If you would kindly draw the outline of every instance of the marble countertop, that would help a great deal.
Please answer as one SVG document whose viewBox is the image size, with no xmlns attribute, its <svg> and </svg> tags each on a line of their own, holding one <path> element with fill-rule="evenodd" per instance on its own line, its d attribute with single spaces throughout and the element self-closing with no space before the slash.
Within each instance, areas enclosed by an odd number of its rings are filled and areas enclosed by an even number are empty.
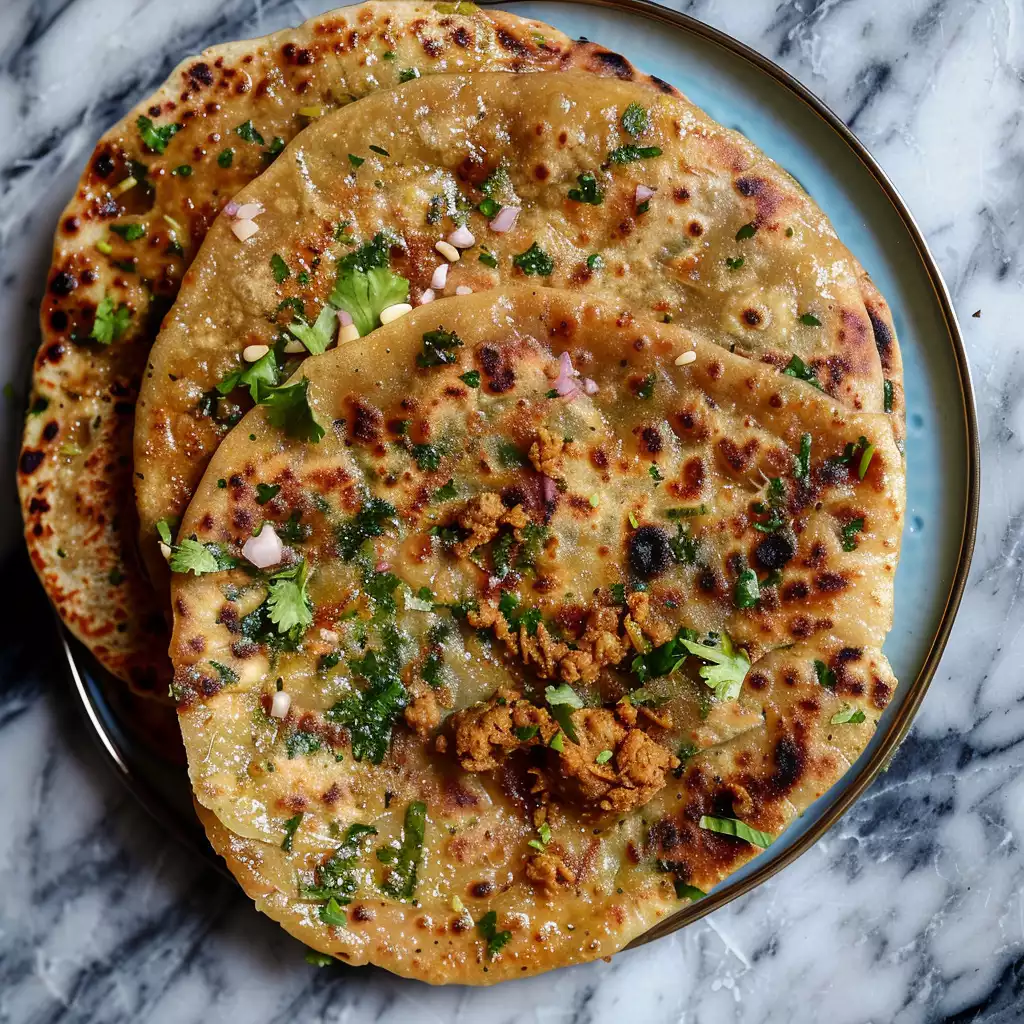
<svg viewBox="0 0 1024 1024">
<path fill-rule="evenodd" d="M 0 1022 L 210 1021 L 613 1022 L 901 1024 L 948 1021 L 1000 1024 L 1024 1019 L 1024 479 L 1024 344 L 1014 310 L 1024 297 L 1024 13 L 1020 0 L 673 0 L 670 4 L 731 33 L 783 64 L 836 110 L 863 139 L 907 198 L 941 265 L 963 324 L 977 389 L 984 468 L 981 528 L 969 587 L 945 657 L 909 737 L 889 770 L 817 846 L 765 885 L 679 934 L 614 959 L 490 990 L 432 990 L 373 970 L 315 969 L 304 963 L 301 947 L 257 913 L 237 889 L 167 837 L 107 771 L 63 683 L 52 620 L 19 545 L 17 505 L 6 487 L 0 517 L 4 614 L 0 621 L 0 923 Z M 13 480 L 17 399 L 37 337 L 35 320 L 54 222 L 96 137 L 185 55 L 213 41 L 261 34 L 316 13 L 315 0 L 4 0 L 0 13 L 0 373 L 14 387 L 3 417 L 4 480 Z"/>
</svg>

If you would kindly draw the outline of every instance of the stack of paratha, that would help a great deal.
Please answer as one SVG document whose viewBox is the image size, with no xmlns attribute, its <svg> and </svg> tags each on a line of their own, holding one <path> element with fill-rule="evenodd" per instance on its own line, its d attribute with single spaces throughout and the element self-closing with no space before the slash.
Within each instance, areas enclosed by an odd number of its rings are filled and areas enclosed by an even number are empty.
<svg viewBox="0 0 1024 1024">
<path fill-rule="evenodd" d="M 126 683 L 175 700 L 199 812 L 213 844 L 260 907 L 317 950 L 435 982 L 487 983 L 610 954 L 765 849 L 863 750 L 896 685 L 880 648 L 889 629 L 904 507 L 902 383 L 898 348 L 885 302 L 801 187 L 742 137 L 717 125 L 665 83 L 638 74 L 623 58 L 543 25 L 466 4 L 365 3 L 260 41 L 228 45 L 183 63 L 167 85 L 102 139 L 58 232 L 20 473 L 28 543 L 43 582 L 68 625 Z"/>
</svg>

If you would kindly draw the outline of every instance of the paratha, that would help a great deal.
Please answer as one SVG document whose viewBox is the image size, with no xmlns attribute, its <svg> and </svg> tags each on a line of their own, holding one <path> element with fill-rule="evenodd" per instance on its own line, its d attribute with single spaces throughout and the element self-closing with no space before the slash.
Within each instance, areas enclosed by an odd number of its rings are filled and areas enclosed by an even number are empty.
<svg viewBox="0 0 1024 1024">
<path fill-rule="evenodd" d="M 254 372 L 242 356 L 274 349 L 257 367 L 264 378 L 285 374 L 278 358 L 284 347 L 322 349 L 339 330 L 330 304 L 339 305 L 360 334 L 372 329 L 386 306 L 528 280 L 614 295 L 629 302 L 626 315 L 653 314 L 699 330 L 725 347 L 801 377 L 853 410 L 882 411 L 900 386 L 884 369 L 872 326 L 884 304 L 865 295 L 870 283 L 820 211 L 794 180 L 734 131 L 725 130 L 677 94 L 652 95 L 649 86 L 569 72 L 557 76 L 439 75 L 375 95 L 322 119 L 299 136 L 274 166 L 237 196 L 244 210 L 259 211 L 258 232 L 240 240 L 237 219 L 223 217 L 213 226 L 151 353 L 136 423 L 135 463 L 143 549 L 159 574 L 157 522 L 177 524 L 211 453 L 245 405 Z M 504 215 L 511 228 L 495 230 Z"/>
<path fill-rule="evenodd" d="M 525 287 L 437 301 L 349 345 L 307 360 L 289 382 L 268 390 L 218 447 L 184 519 L 172 560 L 174 690 L 195 794 L 212 841 L 259 907 L 315 949 L 427 981 L 483 984 L 608 955 L 752 858 L 841 776 L 866 745 L 897 684 L 880 650 L 889 626 L 904 510 L 902 460 L 886 414 L 850 411 L 832 396 L 674 325 L 634 320 L 617 300 Z"/>
<path fill-rule="evenodd" d="M 594 44 L 574 42 L 545 24 L 496 11 L 481 12 L 473 3 L 374 2 L 328 13 L 265 38 L 219 45 L 181 63 L 158 91 L 140 103 L 100 139 L 72 199 L 59 221 L 41 316 L 42 333 L 18 473 L 27 544 L 38 575 L 64 621 L 110 671 L 142 690 L 166 692 L 168 674 L 163 595 L 151 592 L 137 563 L 131 456 L 134 408 L 149 347 L 211 222 L 234 193 L 268 167 L 287 142 L 320 113 L 415 75 L 447 71 L 531 71 L 578 67 L 600 74 L 635 76 L 628 62 Z"/>
</svg>

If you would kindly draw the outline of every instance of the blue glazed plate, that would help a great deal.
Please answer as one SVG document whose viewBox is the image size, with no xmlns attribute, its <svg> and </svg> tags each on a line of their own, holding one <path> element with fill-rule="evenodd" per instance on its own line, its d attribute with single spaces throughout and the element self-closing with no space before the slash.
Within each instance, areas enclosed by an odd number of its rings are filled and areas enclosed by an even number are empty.
<svg viewBox="0 0 1024 1024">
<path fill-rule="evenodd" d="M 815 803 L 779 841 L 705 898 L 668 919 L 638 941 L 643 943 L 672 931 L 721 906 L 768 878 L 809 848 L 855 800 L 887 762 L 906 733 L 937 666 L 961 596 L 974 544 L 979 485 L 977 424 L 966 356 L 950 301 L 935 264 L 904 202 L 861 144 L 824 105 L 779 67 L 736 41 L 696 21 L 643 0 L 573 0 L 534 2 L 503 1 L 492 6 L 545 20 L 573 36 L 584 36 L 615 48 L 643 70 L 672 83 L 719 122 L 740 131 L 795 176 L 828 215 L 841 237 L 863 264 L 891 305 L 904 360 L 907 417 L 908 515 L 896 588 L 896 622 L 885 649 L 901 684 L 869 748 L 838 785 Z M 163 824 L 222 868 L 209 849 L 191 809 L 191 796 L 174 739 L 173 721 L 153 723 L 154 708 L 131 703 L 120 685 L 105 679 L 77 643 L 67 641 L 74 683 L 104 750 L 131 789 Z M 157 750 L 151 740 L 154 725 L 172 739 Z"/>
</svg>

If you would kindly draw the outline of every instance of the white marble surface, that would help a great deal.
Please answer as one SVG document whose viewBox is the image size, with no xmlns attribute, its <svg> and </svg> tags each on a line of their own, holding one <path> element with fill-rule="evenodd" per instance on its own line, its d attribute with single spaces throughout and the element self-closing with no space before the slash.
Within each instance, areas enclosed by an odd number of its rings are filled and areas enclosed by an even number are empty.
<svg viewBox="0 0 1024 1024">
<path fill-rule="evenodd" d="M 17 510 L 9 492 L 3 495 L 0 703 L 0 1022 L 115 1021 L 273 1021 L 700 1022 L 876 1024 L 947 1021 L 998 1023 L 1024 1020 L 1024 607 L 1024 338 L 1017 315 L 1024 299 L 1024 8 L 1021 0 L 676 0 L 671 4 L 730 32 L 781 62 L 850 122 L 909 199 L 942 266 L 964 325 L 977 387 L 985 476 L 979 545 L 966 600 L 944 660 L 909 739 L 891 768 L 822 843 L 766 885 L 680 934 L 616 959 L 486 991 L 431 990 L 372 971 L 317 970 L 304 964 L 301 948 L 256 914 L 240 893 L 167 838 L 107 773 L 61 683 L 50 618 L 16 543 Z M 314 14 L 315 0 L 173 0 L 2 0 L 0 10 L 0 375 L 23 394 L 52 227 L 95 137 L 187 53 L 214 40 L 261 33 Z M 15 402 L 4 415 L 5 481 L 13 477 Z"/>
</svg>

